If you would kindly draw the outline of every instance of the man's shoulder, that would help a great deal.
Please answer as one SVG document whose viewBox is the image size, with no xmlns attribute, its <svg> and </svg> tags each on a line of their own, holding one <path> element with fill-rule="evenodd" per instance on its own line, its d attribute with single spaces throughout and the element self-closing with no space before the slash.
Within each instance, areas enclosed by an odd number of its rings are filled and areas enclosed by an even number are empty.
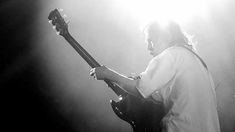
<svg viewBox="0 0 235 132">
<path fill-rule="evenodd" d="M 158 55 L 153 58 L 152 61 L 157 61 L 158 62 L 166 60 L 170 61 L 174 61 L 178 55 L 177 54 L 177 47 L 170 47 L 166 49 Z"/>
<path fill-rule="evenodd" d="M 174 58 L 183 53 L 185 49 L 182 48 L 184 47 L 175 46 L 171 46 L 173 47 L 170 47 L 164 50 L 159 56 L 166 56 L 173 57 Z"/>
<path fill-rule="evenodd" d="M 166 51 L 171 52 L 179 52 L 187 50 L 182 46 L 172 46 L 168 48 L 167 47 Z"/>
<path fill-rule="evenodd" d="M 188 50 L 181 46 L 174 46 L 167 48 L 162 54 L 162 58 L 164 58 L 168 60 L 173 62 L 175 64 L 179 64 L 179 65 L 185 60 L 189 60 L 186 58 L 192 58 L 189 56 L 193 56 L 192 55 Z"/>
<path fill-rule="evenodd" d="M 173 46 L 171 47 L 170 47 L 165 50 L 166 52 L 167 53 L 168 53 L 174 56 L 174 57 L 178 57 L 176 56 L 180 57 L 179 56 L 181 57 L 186 56 L 191 56 L 191 53 L 185 48 L 187 47 L 179 46 Z"/>
</svg>

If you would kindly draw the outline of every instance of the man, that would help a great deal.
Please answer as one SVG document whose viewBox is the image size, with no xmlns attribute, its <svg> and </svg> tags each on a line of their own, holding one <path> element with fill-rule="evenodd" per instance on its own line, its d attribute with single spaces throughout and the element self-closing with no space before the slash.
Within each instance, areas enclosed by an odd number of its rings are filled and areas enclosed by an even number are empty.
<svg viewBox="0 0 235 132">
<path fill-rule="evenodd" d="M 162 120 L 164 132 L 220 132 L 220 129 L 217 111 L 216 98 L 214 86 L 212 79 L 206 65 L 198 55 L 194 53 L 189 40 L 181 30 L 178 24 L 174 22 L 169 22 L 166 26 L 162 27 L 156 22 L 155 22 L 148 25 L 145 29 L 146 40 L 148 45 L 148 49 L 153 58 L 149 63 L 145 71 L 141 73 L 138 79 L 129 78 L 115 71 L 104 66 L 98 67 L 91 69 L 90 75 L 95 77 L 98 80 L 108 79 L 120 85 L 127 92 L 141 98 L 151 99 L 154 101 L 160 101 L 163 103 L 166 114 Z"/>
</svg>

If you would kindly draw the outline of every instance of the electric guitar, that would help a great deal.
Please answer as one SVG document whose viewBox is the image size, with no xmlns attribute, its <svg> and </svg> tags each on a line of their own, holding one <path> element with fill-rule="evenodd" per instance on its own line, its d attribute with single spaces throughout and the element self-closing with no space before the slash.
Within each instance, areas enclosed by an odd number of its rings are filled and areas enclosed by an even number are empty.
<svg viewBox="0 0 235 132">
<path fill-rule="evenodd" d="M 160 132 L 161 130 L 160 123 L 163 116 L 163 108 L 161 104 L 156 104 L 151 101 L 148 101 L 145 99 L 138 98 L 134 96 L 129 94 L 120 88 L 119 86 L 112 82 L 108 80 L 104 80 L 110 88 L 114 91 L 117 96 L 119 96 L 119 101 L 115 102 L 117 101 L 111 100 L 110 102 L 113 110 L 118 117 L 127 122 L 132 126 L 134 132 Z M 68 30 L 68 24 L 61 15 L 58 9 L 53 9 L 50 13 L 48 17 L 49 21 L 54 27 L 59 35 L 63 36 L 65 39 L 79 54 L 89 65 L 92 68 L 101 66 L 73 37 L 72 37 Z"/>
</svg>

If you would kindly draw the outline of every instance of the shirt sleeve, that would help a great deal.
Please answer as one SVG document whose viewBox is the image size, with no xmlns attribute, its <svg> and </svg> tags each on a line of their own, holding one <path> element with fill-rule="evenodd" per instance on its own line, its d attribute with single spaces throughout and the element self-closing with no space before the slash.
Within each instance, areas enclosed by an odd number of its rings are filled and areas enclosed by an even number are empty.
<svg viewBox="0 0 235 132">
<path fill-rule="evenodd" d="M 140 74 L 140 79 L 138 79 L 136 88 L 137 88 L 140 93 L 144 98 L 148 98 L 151 94 L 157 90 L 161 89 L 165 85 L 169 82 L 174 75 L 175 73 L 174 62 L 175 60 L 170 51 L 166 50 L 159 55 L 153 58 L 148 65 L 145 71 Z"/>
</svg>

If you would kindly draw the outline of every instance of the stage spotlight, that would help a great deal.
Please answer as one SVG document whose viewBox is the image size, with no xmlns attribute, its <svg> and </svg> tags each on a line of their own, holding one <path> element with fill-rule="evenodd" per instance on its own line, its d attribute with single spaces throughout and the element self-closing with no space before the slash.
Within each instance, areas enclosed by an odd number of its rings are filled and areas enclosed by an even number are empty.
<svg viewBox="0 0 235 132">
<path fill-rule="evenodd" d="M 144 23 L 147 21 L 154 19 L 164 23 L 165 21 L 169 19 L 174 20 L 180 23 L 184 23 L 189 21 L 192 18 L 196 16 L 202 17 L 206 17 L 208 12 L 207 12 L 209 8 L 210 7 L 216 4 L 222 4 L 224 3 L 220 0 L 169 0 L 121 0 L 117 0 L 114 2 L 118 3 L 115 5 L 121 8 L 121 9 L 126 11 L 121 11 L 124 13 L 130 14 L 131 16 L 136 18 L 140 23 Z"/>
</svg>

